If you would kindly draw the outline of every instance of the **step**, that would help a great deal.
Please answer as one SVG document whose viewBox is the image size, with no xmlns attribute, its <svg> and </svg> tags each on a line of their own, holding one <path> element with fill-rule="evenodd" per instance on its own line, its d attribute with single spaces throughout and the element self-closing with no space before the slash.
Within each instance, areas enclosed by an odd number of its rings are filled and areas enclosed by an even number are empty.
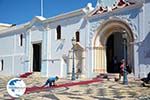
<svg viewBox="0 0 150 100">
<path fill-rule="evenodd" d="M 30 74 L 30 77 L 41 77 L 41 72 L 33 72 L 31 76 Z"/>
</svg>

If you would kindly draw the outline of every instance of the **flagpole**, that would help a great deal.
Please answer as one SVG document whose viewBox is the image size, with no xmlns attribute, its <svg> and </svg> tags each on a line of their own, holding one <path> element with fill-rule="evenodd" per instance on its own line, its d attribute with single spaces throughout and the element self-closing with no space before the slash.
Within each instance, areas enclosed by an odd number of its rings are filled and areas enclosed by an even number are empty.
<svg viewBox="0 0 150 100">
<path fill-rule="evenodd" d="M 43 16 L 43 0 L 41 0 L 41 16 Z"/>
</svg>

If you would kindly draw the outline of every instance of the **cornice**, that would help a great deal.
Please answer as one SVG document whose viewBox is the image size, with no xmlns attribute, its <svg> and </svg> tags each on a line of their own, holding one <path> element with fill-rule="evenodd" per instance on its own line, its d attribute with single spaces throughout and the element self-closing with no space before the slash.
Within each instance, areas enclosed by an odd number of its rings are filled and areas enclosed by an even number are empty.
<svg viewBox="0 0 150 100">
<path fill-rule="evenodd" d="M 70 18 L 68 17 L 73 17 L 79 15 L 85 14 L 83 10 L 84 9 L 79 9 L 68 13 L 60 14 L 60 15 L 49 18 L 46 20 L 42 22 L 44 23 L 48 23 L 56 21 L 63 19 Z"/>
<path fill-rule="evenodd" d="M 18 31 L 22 29 L 25 29 L 25 26 L 29 24 L 29 22 L 27 22 L 27 23 L 15 26 L 13 26 L 11 27 L 0 31 L 0 35 L 6 33 L 8 33 L 14 31 Z"/>
</svg>

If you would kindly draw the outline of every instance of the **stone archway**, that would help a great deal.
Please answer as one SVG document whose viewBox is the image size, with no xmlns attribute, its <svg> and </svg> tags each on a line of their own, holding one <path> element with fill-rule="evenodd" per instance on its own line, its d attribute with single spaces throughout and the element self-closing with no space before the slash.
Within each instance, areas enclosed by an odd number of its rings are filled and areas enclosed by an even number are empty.
<svg viewBox="0 0 150 100">
<path fill-rule="evenodd" d="M 108 40 L 113 33 L 114 35 L 115 36 L 120 36 L 123 34 L 121 33 L 126 32 L 127 36 L 126 41 L 127 39 L 127 58 L 129 65 L 133 66 L 134 64 L 133 53 L 134 55 L 133 50 L 133 45 L 129 44 L 134 41 L 134 38 L 133 33 L 129 25 L 125 22 L 119 19 L 110 19 L 106 21 L 98 27 L 97 32 L 94 37 L 93 40 L 93 57 L 94 61 L 93 70 L 94 72 L 103 73 L 107 73 L 108 71 L 108 63 L 107 63 L 108 61 L 107 52 L 106 52 L 108 48 L 107 49 L 107 44 Z M 116 35 L 116 33 L 119 34 L 121 34 L 121 35 Z M 120 56 L 120 58 L 119 61 L 121 58 Z"/>
</svg>

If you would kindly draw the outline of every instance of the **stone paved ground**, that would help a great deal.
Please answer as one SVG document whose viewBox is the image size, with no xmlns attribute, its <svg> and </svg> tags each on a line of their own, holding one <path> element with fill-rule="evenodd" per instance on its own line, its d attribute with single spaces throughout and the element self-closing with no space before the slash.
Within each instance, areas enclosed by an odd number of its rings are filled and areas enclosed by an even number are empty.
<svg viewBox="0 0 150 100">
<path fill-rule="evenodd" d="M 128 86 L 124 86 L 121 81 L 119 82 L 114 82 L 114 80 L 105 80 L 102 82 L 77 86 L 67 87 L 59 88 L 45 91 L 35 92 L 28 94 L 26 94 L 19 98 L 19 99 L 32 100 L 72 100 L 150 100 L 150 88 L 148 87 L 142 87 L 141 85 L 141 81 L 135 81 L 133 77 L 130 77 L 129 80 L 129 84 Z M 0 100 L 7 99 L 11 99 L 6 90 L 6 85 L 9 79 L 13 78 L 11 77 L 1 77 L 0 80 Z M 46 78 L 42 78 L 30 76 L 29 78 L 23 79 L 27 86 L 29 87 L 35 85 L 40 86 L 45 82 Z M 71 81 L 69 80 L 60 79 L 57 83 L 58 84 L 59 84 Z"/>
</svg>

